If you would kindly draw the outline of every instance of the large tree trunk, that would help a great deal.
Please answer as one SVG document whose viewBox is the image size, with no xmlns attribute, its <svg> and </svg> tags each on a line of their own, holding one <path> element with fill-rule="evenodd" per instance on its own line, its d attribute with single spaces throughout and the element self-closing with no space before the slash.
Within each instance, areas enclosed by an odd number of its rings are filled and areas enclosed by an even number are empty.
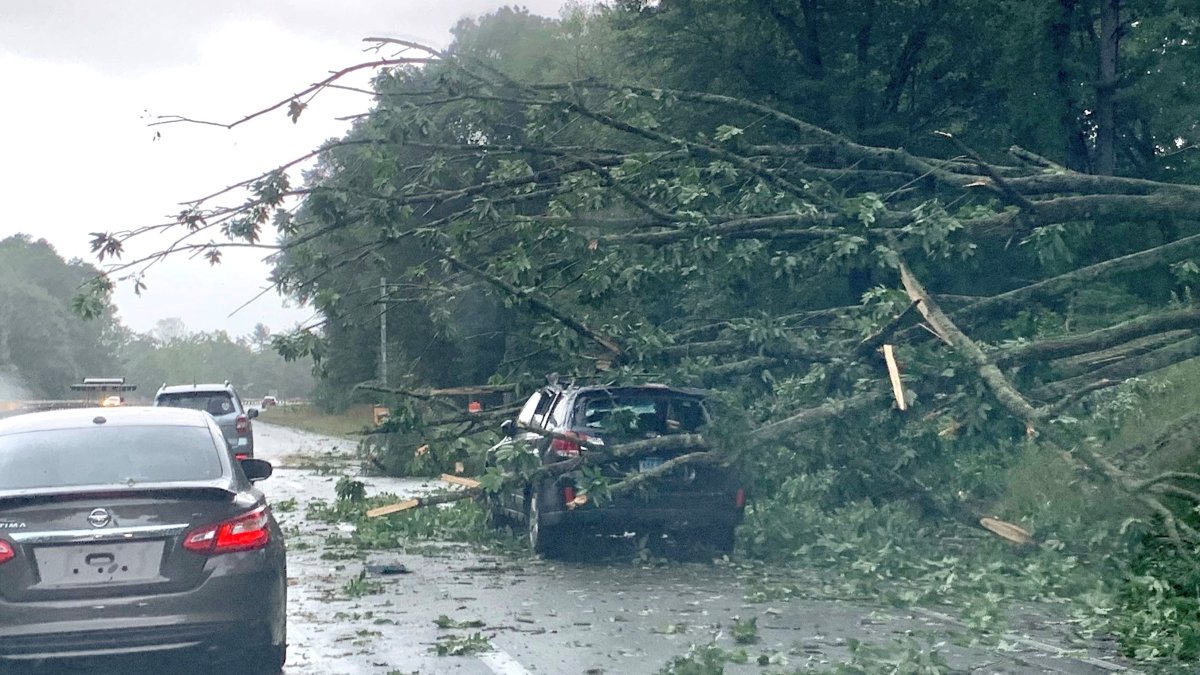
<svg viewBox="0 0 1200 675">
<path fill-rule="evenodd" d="M 1117 63 L 1120 33 L 1120 0 L 1102 0 L 1101 4 L 1099 46 L 1099 77 L 1096 87 L 1096 124 L 1095 173 L 1102 175 L 1113 175 L 1115 167 L 1115 144 L 1117 69 Z"/>
</svg>

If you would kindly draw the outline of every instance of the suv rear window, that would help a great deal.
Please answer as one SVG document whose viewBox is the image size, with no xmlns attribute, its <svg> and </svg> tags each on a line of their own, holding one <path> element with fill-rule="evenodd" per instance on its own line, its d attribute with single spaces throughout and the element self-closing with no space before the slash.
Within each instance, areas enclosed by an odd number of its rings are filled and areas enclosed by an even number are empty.
<svg viewBox="0 0 1200 675">
<path fill-rule="evenodd" d="M 220 454 L 225 449 L 217 445 L 209 428 L 197 426 L 112 426 L 34 431 L 0 436 L 0 490 L 111 485 L 118 484 L 191 481 L 219 478 L 223 472 Z"/>
<path fill-rule="evenodd" d="M 694 432 L 704 425 L 706 417 L 700 398 L 635 393 L 604 394 L 582 397 L 576 405 L 575 426 L 593 430 L 624 435 L 636 435 L 682 433 Z"/>
<path fill-rule="evenodd" d="M 233 413 L 236 409 L 232 398 L 227 392 L 183 392 L 177 393 L 161 394 L 156 400 L 156 405 L 161 406 L 194 409 L 207 412 L 215 417 Z"/>
</svg>

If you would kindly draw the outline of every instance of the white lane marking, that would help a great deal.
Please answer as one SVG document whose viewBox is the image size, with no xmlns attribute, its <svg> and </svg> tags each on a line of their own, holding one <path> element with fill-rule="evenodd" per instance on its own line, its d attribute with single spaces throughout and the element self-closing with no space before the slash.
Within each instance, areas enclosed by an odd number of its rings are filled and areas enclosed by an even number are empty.
<svg viewBox="0 0 1200 675">
<path fill-rule="evenodd" d="M 530 675 L 532 674 L 511 656 L 504 652 L 498 650 L 496 651 L 485 652 L 478 655 L 479 660 L 485 664 L 496 675 Z"/>
</svg>

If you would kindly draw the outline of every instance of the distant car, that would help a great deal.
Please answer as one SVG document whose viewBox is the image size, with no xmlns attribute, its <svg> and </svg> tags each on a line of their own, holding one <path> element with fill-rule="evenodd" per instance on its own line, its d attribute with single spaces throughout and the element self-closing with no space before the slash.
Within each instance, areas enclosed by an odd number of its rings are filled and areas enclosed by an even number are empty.
<svg viewBox="0 0 1200 675">
<path fill-rule="evenodd" d="M 124 405 L 124 398 L 118 395 L 111 395 L 102 400 L 100 404 L 103 407 L 115 407 Z"/>
<path fill-rule="evenodd" d="M 66 409 L 0 419 L 0 668 L 22 673 L 29 662 L 192 649 L 209 650 L 217 656 L 235 655 L 239 673 L 246 665 L 259 672 L 278 672 L 286 659 L 286 565 L 284 539 L 263 495 L 252 483 L 270 476 L 272 465 L 259 459 L 233 460 L 214 420 L 200 411 L 141 407 Z"/>
<path fill-rule="evenodd" d="M 260 407 L 264 409 L 277 406 L 279 402 L 275 396 L 265 396 L 262 400 Z"/>
<path fill-rule="evenodd" d="M 590 532 L 667 531 L 691 540 L 705 542 L 719 551 L 733 550 L 735 531 L 743 516 L 746 495 L 733 468 L 713 465 L 685 465 L 653 483 L 646 494 L 631 493 L 571 506 L 581 474 L 578 470 L 524 484 L 520 490 L 501 493 L 489 503 L 494 520 L 524 524 L 529 546 L 537 553 L 553 554 L 573 539 Z M 613 444 L 674 434 L 697 432 L 709 422 L 702 392 L 659 385 L 619 386 L 547 387 L 530 396 L 516 419 L 503 423 L 504 439 L 488 451 L 488 462 L 494 464 L 499 453 L 515 450 L 532 453 L 542 465 L 574 457 L 587 450 L 564 435 L 597 444 Z M 659 467 L 663 462 L 687 451 L 677 450 L 601 463 L 596 466 L 613 481 Z M 537 429 L 559 433 L 558 439 L 537 433 Z"/>
<path fill-rule="evenodd" d="M 230 448 L 238 459 L 254 457 L 254 442 L 252 420 L 259 415 L 258 409 L 246 409 L 231 384 L 227 381 L 220 384 L 203 384 L 163 385 L 158 391 L 154 400 L 154 406 L 180 407 L 205 411 L 216 419 Z"/>
</svg>

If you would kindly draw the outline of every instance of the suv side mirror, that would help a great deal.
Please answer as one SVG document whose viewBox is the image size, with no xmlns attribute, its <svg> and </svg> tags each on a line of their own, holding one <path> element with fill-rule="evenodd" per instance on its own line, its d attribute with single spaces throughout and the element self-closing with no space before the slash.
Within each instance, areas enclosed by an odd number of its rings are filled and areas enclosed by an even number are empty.
<svg viewBox="0 0 1200 675">
<path fill-rule="evenodd" d="M 502 435 L 506 438 L 512 438 L 516 436 L 517 429 L 514 420 L 509 419 L 501 423 L 500 428 Z"/>
<path fill-rule="evenodd" d="M 259 409 L 255 408 L 250 408 L 247 412 L 247 417 L 250 419 L 256 419 L 259 415 Z"/>
<path fill-rule="evenodd" d="M 247 478 L 252 482 L 257 482 L 270 477 L 273 472 L 273 468 L 272 464 L 264 460 L 249 458 L 238 460 Z"/>
</svg>

